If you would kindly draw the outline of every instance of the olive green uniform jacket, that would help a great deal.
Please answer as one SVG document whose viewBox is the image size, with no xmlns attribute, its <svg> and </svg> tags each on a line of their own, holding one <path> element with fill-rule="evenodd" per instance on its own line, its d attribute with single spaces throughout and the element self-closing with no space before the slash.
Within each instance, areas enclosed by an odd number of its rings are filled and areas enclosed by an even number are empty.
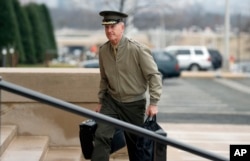
<svg viewBox="0 0 250 161">
<path fill-rule="evenodd" d="M 108 41 L 100 47 L 99 54 L 100 73 L 101 77 L 100 84 L 100 90 L 98 94 L 99 99 L 101 104 L 103 96 L 106 92 L 112 96 L 116 100 L 120 102 L 132 102 L 140 100 L 146 98 L 146 94 L 147 88 L 149 89 L 150 101 L 149 103 L 152 105 L 157 105 L 158 100 L 159 101 L 162 90 L 162 82 L 161 77 L 156 64 L 154 61 L 149 48 L 140 44 L 135 41 L 123 36 L 117 47 L 115 56 L 114 49 L 109 41 Z"/>
</svg>

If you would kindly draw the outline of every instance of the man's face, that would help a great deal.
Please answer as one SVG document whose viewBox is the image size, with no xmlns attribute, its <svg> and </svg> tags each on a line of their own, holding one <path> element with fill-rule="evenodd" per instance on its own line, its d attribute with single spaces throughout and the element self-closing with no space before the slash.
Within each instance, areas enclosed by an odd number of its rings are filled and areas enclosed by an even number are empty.
<svg viewBox="0 0 250 161">
<path fill-rule="evenodd" d="M 111 42 L 112 44 L 116 45 L 120 40 L 122 36 L 124 29 L 124 24 L 122 23 L 116 23 L 118 24 L 106 25 L 105 26 L 105 32 L 107 37 Z"/>
</svg>

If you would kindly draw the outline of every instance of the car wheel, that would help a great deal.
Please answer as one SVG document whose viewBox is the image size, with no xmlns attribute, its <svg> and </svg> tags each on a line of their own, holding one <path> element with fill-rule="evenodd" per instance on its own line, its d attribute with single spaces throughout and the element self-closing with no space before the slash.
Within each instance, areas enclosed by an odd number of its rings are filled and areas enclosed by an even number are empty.
<svg viewBox="0 0 250 161">
<path fill-rule="evenodd" d="M 190 71 L 199 71 L 200 69 L 199 65 L 195 64 L 192 64 L 190 67 Z"/>
</svg>

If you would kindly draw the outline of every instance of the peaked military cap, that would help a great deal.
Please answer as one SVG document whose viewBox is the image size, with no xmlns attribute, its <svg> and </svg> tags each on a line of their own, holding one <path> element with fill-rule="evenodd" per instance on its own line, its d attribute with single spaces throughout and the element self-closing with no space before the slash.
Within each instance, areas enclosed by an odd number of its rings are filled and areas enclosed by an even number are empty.
<svg viewBox="0 0 250 161">
<path fill-rule="evenodd" d="M 107 25 L 116 24 L 120 22 L 124 22 L 124 20 L 128 15 L 124 13 L 116 11 L 101 11 L 99 14 L 99 15 L 104 17 L 102 23 L 102 25 Z"/>
</svg>

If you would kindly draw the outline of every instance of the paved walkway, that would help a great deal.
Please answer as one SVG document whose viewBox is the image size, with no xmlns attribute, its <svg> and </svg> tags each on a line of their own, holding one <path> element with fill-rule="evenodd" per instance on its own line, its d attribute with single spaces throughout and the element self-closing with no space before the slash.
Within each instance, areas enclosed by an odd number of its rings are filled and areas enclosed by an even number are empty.
<svg viewBox="0 0 250 161">
<path fill-rule="evenodd" d="M 250 125 L 240 125 L 218 124 L 183 124 L 185 123 L 179 124 L 159 123 L 164 130 L 168 133 L 168 137 L 172 139 L 182 143 L 187 144 L 196 148 L 201 148 L 201 149 L 215 154 L 229 159 L 229 151 L 230 145 L 235 144 L 250 144 Z M 167 146 L 167 161 L 208 161 L 208 159 L 203 158 L 199 156 L 183 151 L 171 146 Z M 112 157 L 111 161 L 129 161 L 127 157 L 126 150 L 123 149 L 123 151 L 113 157 Z"/>
<path fill-rule="evenodd" d="M 166 86 L 167 91 L 166 95 L 162 96 L 162 101 L 158 104 L 162 107 L 160 112 L 165 113 L 157 120 L 161 120 L 164 122 L 158 122 L 162 127 L 168 133 L 168 137 L 182 143 L 222 156 L 229 159 L 229 151 L 230 145 L 235 144 L 250 144 L 250 125 L 230 124 L 225 123 L 221 124 L 214 120 L 212 124 L 198 122 L 196 123 L 189 123 L 185 122 L 175 123 L 169 123 L 166 121 L 164 121 L 168 116 L 165 115 L 171 112 L 175 114 L 181 112 L 186 112 L 181 108 L 188 106 L 188 111 L 186 111 L 188 113 L 192 112 L 198 115 L 206 113 L 211 114 L 228 113 L 228 104 L 200 89 L 185 81 L 179 80 L 168 80 L 168 84 Z M 209 160 L 196 155 L 178 149 L 174 147 L 168 146 L 167 149 L 167 161 L 207 161 Z M 234 89 L 249 94 L 249 87 L 243 85 L 235 82 L 231 80 L 223 79 L 215 80 L 220 84 L 222 84 Z M 244 78 L 243 74 L 231 74 L 223 73 L 221 76 L 224 78 Z M 210 72 L 208 73 L 196 73 L 201 77 L 214 77 L 214 73 Z M 110 161 L 129 161 L 125 156 L 118 156 Z M 182 77 L 189 77 L 194 76 L 195 78 L 195 73 L 184 73 Z M 195 97 L 199 96 L 201 98 L 199 100 L 193 101 Z M 213 104 L 213 109 L 209 106 L 208 108 L 206 104 Z M 192 89 L 192 94 L 185 92 L 186 91 L 191 91 Z M 183 98 L 182 102 L 178 98 Z M 167 106 L 168 104 L 168 108 L 164 108 Z M 173 117 L 175 116 L 169 114 Z M 175 84 L 178 83 L 178 86 Z M 200 108 L 202 105 L 202 109 Z"/>
<path fill-rule="evenodd" d="M 185 143 L 192 146 L 223 156 L 229 159 L 229 152 L 230 144 L 250 144 L 250 125 L 238 125 L 216 124 L 172 124 L 160 123 L 163 128 L 167 131 L 169 138 L 177 140 L 180 142 Z M 175 148 L 168 145 L 167 152 L 167 161 L 206 161 L 208 160 L 195 155 Z"/>
</svg>

